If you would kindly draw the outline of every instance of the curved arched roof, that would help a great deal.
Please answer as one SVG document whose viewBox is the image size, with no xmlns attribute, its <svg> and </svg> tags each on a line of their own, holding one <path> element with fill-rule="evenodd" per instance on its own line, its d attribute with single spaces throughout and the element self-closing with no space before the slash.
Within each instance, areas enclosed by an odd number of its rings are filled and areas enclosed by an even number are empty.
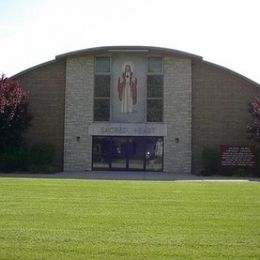
<svg viewBox="0 0 260 260">
<path fill-rule="evenodd" d="M 189 58 L 202 60 L 202 57 L 200 56 L 185 52 L 180 51 L 173 49 L 157 47 L 147 46 L 107 46 L 103 47 L 89 48 L 75 51 L 62 54 L 56 56 L 56 59 L 66 58 L 68 57 L 79 56 L 83 55 L 100 53 L 104 52 L 119 53 L 154 53 L 167 54 Z"/>
<path fill-rule="evenodd" d="M 159 54 L 172 55 L 185 58 L 189 58 L 193 60 L 202 61 L 220 69 L 224 70 L 237 76 L 244 80 L 245 80 L 260 87 L 260 84 L 246 77 L 241 74 L 220 65 L 209 62 L 203 60 L 204 57 L 193 54 L 173 49 L 167 48 L 148 46 L 105 46 L 103 47 L 99 47 L 83 49 L 62 54 L 55 56 L 55 59 L 50 61 L 45 62 L 24 70 L 12 76 L 11 78 L 14 78 L 31 71 L 41 67 L 69 57 L 74 57 L 93 54 L 93 55 L 105 53 L 136 53 Z"/>
</svg>

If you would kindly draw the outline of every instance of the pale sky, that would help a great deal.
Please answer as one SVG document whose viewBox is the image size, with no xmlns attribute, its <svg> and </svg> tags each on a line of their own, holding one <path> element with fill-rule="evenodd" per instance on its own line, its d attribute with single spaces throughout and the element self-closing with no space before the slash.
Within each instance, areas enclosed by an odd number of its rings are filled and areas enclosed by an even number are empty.
<svg viewBox="0 0 260 260">
<path fill-rule="evenodd" d="M 206 60 L 228 68 L 260 83 L 260 0 L 130 0 L 126 1 L 120 0 L 75 0 L 71 1 L 61 0 L 0 0 L 0 73 L 4 73 L 9 76 L 28 68 L 53 59 L 56 55 L 85 48 L 116 45 L 141 45 L 172 48 L 202 56 Z"/>
</svg>

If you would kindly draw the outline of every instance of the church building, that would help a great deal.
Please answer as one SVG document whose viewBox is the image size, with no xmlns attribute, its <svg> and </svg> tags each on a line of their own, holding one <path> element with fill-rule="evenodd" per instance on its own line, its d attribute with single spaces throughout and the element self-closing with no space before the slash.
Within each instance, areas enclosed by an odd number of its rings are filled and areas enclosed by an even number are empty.
<svg viewBox="0 0 260 260">
<path fill-rule="evenodd" d="M 26 134 L 26 139 L 29 144 L 43 142 L 53 144 L 56 151 L 55 165 L 61 170 L 68 171 L 114 170 L 129 171 L 153 171 L 175 173 L 192 173 L 201 167 L 201 152 L 206 147 L 218 148 L 221 144 L 230 145 L 247 145 L 246 126 L 250 119 L 247 104 L 260 94 L 260 86 L 251 80 L 226 68 L 205 61 L 199 56 L 171 49 L 142 46 L 113 46 L 80 50 L 56 56 L 53 60 L 18 73 L 12 77 L 21 81 L 22 87 L 30 92 L 30 110 L 33 117 L 32 124 Z"/>
</svg>

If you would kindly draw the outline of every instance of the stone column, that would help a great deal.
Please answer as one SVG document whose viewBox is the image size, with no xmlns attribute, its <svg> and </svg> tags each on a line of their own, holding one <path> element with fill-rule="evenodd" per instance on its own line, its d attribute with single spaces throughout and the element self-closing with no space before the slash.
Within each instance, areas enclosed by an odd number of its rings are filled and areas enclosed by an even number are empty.
<svg viewBox="0 0 260 260">
<path fill-rule="evenodd" d="M 67 58 L 66 71 L 65 107 L 64 146 L 64 171 L 80 171 L 91 170 L 92 154 L 92 137 L 88 133 L 88 127 L 93 121 L 93 108 L 94 74 L 94 56 L 85 56 L 87 57 L 71 58 Z"/>
<path fill-rule="evenodd" d="M 164 58 L 164 121 L 167 125 L 167 135 L 164 139 L 164 171 L 174 173 L 191 173 L 191 131 L 192 109 L 192 77 L 191 60 L 187 59 L 168 56 Z"/>
</svg>

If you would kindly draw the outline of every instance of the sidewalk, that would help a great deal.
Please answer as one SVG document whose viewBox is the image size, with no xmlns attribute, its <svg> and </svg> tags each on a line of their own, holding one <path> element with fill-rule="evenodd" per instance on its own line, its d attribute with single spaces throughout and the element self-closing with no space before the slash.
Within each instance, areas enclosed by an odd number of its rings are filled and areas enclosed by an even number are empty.
<svg viewBox="0 0 260 260">
<path fill-rule="evenodd" d="M 190 180 L 194 181 L 195 180 L 200 181 L 204 180 L 215 181 L 219 180 L 232 181 L 260 181 L 260 178 L 243 177 L 239 177 L 211 176 L 203 177 L 205 176 L 198 176 L 190 174 L 179 174 L 156 172 L 139 172 L 135 171 L 133 172 L 127 171 L 129 172 L 123 171 L 87 171 L 85 172 L 61 172 L 48 174 L 26 173 L 0 173 L 0 177 L 37 178 L 46 178 L 69 179 L 89 179 L 112 180 L 159 180 L 163 181 L 186 180 Z"/>
</svg>

